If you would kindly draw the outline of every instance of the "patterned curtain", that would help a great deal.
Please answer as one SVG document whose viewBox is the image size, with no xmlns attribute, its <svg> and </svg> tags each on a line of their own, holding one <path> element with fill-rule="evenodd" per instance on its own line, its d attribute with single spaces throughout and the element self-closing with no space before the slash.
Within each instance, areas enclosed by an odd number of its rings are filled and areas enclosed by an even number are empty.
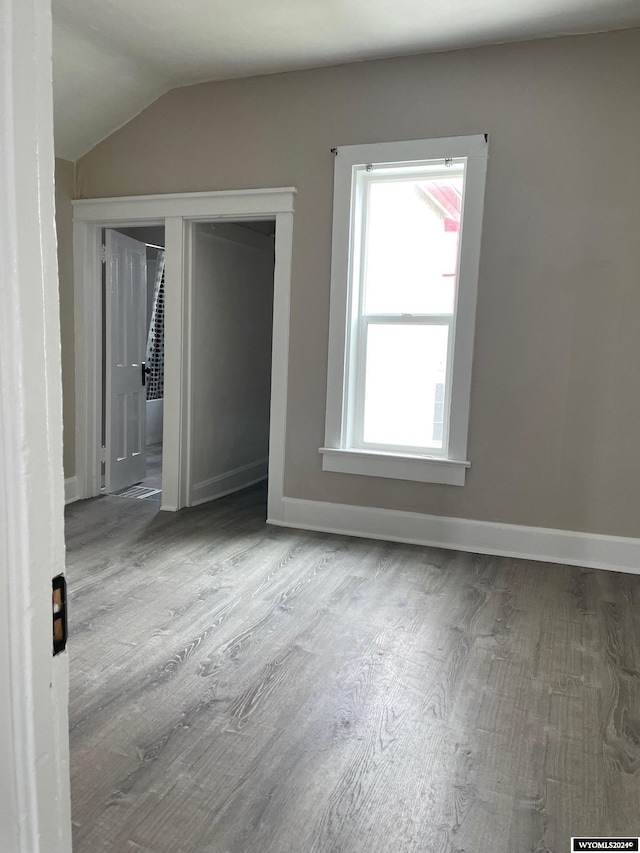
<svg viewBox="0 0 640 853">
<path fill-rule="evenodd" d="M 151 319 L 148 337 L 146 358 L 148 371 L 147 378 L 147 400 L 163 399 L 164 385 L 164 319 L 165 297 L 165 252 L 160 250 L 158 254 L 154 289 Z"/>
</svg>

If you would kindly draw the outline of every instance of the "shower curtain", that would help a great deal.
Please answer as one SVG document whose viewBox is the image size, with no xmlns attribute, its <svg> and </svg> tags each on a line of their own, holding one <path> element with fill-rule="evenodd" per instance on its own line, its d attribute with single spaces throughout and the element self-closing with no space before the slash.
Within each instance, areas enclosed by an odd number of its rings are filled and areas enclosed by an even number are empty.
<svg viewBox="0 0 640 853">
<path fill-rule="evenodd" d="M 158 252 L 150 326 L 148 336 L 146 357 L 147 371 L 147 400 L 163 399 L 164 381 L 164 317 L 165 295 L 164 277 L 165 263 L 165 251 Z"/>
</svg>

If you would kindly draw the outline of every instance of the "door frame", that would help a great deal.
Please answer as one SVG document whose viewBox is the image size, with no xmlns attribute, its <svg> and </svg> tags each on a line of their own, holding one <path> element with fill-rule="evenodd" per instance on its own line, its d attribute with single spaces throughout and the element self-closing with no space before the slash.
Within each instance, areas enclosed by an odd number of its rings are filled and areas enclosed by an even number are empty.
<svg viewBox="0 0 640 853">
<path fill-rule="evenodd" d="M 55 221 L 51 61 L 51 12 L 49 0 L 0 0 L 0 189 L 0 261 L 3 308 L 0 317 L 0 494 L 0 594 L 2 601 L 0 625 L 0 753 L 4 761 L 0 781 L 0 849 L 14 853 L 71 853 L 71 826 L 69 780 L 68 685 L 69 660 L 67 651 L 53 657 L 52 614 L 52 577 L 64 572 L 64 543 L 60 329 Z"/>
<path fill-rule="evenodd" d="M 192 492 L 191 449 L 191 411 L 193 230 L 196 222 L 233 221 L 245 219 L 276 219 L 269 456 L 268 518 L 282 518 L 283 509 L 284 464 L 286 425 L 293 221 L 295 187 L 77 200 L 73 202 L 74 221 L 73 228 L 76 360 L 76 470 L 80 499 L 100 495 L 102 392 L 102 229 L 154 225 L 165 225 L 165 356 L 162 495 L 161 510 L 175 511 L 190 505 Z"/>
</svg>

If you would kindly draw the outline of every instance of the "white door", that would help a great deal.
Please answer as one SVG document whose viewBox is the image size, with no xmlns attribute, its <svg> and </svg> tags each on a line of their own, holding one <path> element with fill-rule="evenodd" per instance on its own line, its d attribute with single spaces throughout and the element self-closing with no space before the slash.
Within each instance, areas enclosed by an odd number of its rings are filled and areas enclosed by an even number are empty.
<svg viewBox="0 0 640 853">
<path fill-rule="evenodd" d="M 68 653 L 53 656 L 52 615 L 52 577 L 64 572 L 62 437 L 62 401 L 59 309 L 55 242 L 51 60 L 51 16 L 49 0 L 0 0 L 0 199 L 0 275 L 2 298 L 0 317 L 0 694 L 0 852 L 5 853 L 71 853 L 68 735 Z"/>
<path fill-rule="evenodd" d="M 146 384 L 145 364 L 147 335 L 146 308 L 146 245 L 112 230 L 107 230 L 105 239 L 106 255 L 106 459 L 105 484 L 107 492 L 118 491 L 142 480 L 146 474 Z"/>
</svg>

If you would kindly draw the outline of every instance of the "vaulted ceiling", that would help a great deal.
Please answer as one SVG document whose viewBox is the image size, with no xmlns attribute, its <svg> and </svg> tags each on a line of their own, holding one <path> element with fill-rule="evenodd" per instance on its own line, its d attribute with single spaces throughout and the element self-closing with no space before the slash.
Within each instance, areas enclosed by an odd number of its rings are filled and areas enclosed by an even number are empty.
<svg viewBox="0 0 640 853">
<path fill-rule="evenodd" d="M 54 111 L 57 155 L 74 161 L 168 90 L 195 83 L 330 65 L 360 60 L 435 51 L 565 34 L 593 32 L 640 26 L 639 0 L 271 0 L 53 0 L 54 34 Z"/>
</svg>

